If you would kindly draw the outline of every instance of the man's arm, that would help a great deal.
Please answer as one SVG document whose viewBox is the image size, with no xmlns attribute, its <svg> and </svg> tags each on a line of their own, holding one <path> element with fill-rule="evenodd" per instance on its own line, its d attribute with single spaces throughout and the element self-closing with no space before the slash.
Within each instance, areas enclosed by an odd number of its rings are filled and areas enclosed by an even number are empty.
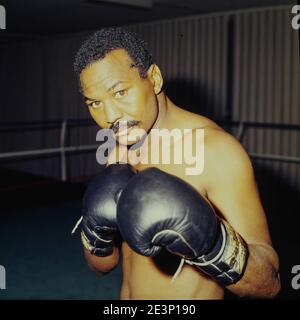
<svg viewBox="0 0 300 320">
<path fill-rule="evenodd" d="M 244 275 L 236 284 L 229 285 L 227 288 L 232 292 L 240 296 L 245 296 L 267 298 L 272 298 L 276 296 L 280 289 L 279 262 L 277 254 L 271 246 L 263 244 L 248 244 L 249 256 Z"/>
<path fill-rule="evenodd" d="M 279 264 L 278 256 L 272 246 L 265 214 L 259 196 L 250 159 L 239 142 L 226 132 L 214 130 L 206 137 L 205 150 L 205 172 L 207 172 L 207 194 L 209 199 L 216 209 L 218 213 L 226 219 L 230 224 L 243 238 L 248 246 L 249 255 L 244 274 L 240 280 L 234 284 L 229 285 L 227 288 L 234 293 L 240 296 L 246 296 L 272 298 L 277 294 L 280 289 Z"/>
</svg>

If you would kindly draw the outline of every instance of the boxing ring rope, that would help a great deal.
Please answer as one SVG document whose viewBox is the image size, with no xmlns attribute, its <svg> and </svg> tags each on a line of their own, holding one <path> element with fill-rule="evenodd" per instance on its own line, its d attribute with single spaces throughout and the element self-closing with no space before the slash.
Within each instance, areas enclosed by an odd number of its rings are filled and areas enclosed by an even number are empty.
<svg viewBox="0 0 300 320">
<path fill-rule="evenodd" d="M 66 138 L 69 130 L 74 127 L 91 127 L 97 125 L 90 119 L 66 119 L 62 120 L 41 122 L 30 122 L 24 123 L 20 122 L 14 123 L 0 123 L 0 134 L 19 131 L 40 131 L 59 128 L 60 132 L 59 146 L 54 148 L 49 148 L 26 150 L 11 152 L 6 152 L 0 153 L 0 163 L 26 158 L 48 155 L 60 155 L 60 178 L 63 182 L 67 181 L 67 162 L 66 155 L 70 153 L 86 151 L 84 152 L 95 152 L 99 145 L 99 144 L 78 145 L 66 146 Z M 245 136 L 249 128 L 273 129 L 292 130 L 300 130 L 300 125 L 292 124 L 271 123 L 234 121 L 225 121 L 221 120 L 216 122 L 222 126 L 238 127 L 237 128 L 236 138 L 242 143 Z M 249 153 L 249 156 L 254 159 L 259 159 L 273 161 L 279 161 L 293 163 L 300 163 L 300 157 L 295 157 L 282 155 L 253 153 Z"/>
<path fill-rule="evenodd" d="M 60 128 L 60 137 L 59 146 L 55 148 L 49 148 L 25 150 L 20 151 L 0 153 L 0 163 L 19 159 L 49 155 L 56 155 L 60 154 L 60 178 L 62 182 L 67 181 L 67 165 L 66 154 L 71 153 L 84 151 L 87 152 L 95 151 L 99 146 L 99 144 L 66 146 L 66 139 L 68 131 L 73 127 L 91 127 L 97 125 L 90 119 L 65 119 L 63 120 L 58 120 L 42 122 L 37 121 L 24 123 L 20 122 L 8 123 L 0 124 L 0 133 L 7 133 L 19 131 L 40 131 Z"/>
<path fill-rule="evenodd" d="M 219 121 L 218 123 L 221 125 L 228 125 L 232 127 L 236 126 L 237 128 L 236 138 L 242 143 L 246 133 L 249 128 L 273 129 L 290 130 L 300 130 L 300 125 L 294 124 L 271 123 L 240 121 Z M 249 156 L 254 159 L 277 161 L 292 163 L 300 163 L 300 157 L 296 157 L 280 155 L 268 154 L 256 153 L 248 152 Z"/>
</svg>

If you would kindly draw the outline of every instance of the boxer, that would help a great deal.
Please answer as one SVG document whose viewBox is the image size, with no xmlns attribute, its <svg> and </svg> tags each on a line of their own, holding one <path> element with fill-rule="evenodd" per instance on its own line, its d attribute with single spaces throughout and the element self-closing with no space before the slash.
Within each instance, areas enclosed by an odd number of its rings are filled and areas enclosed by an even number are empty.
<svg viewBox="0 0 300 320">
<path fill-rule="evenodd" d="M 135 134 L 136 129 L 142 129 L 151 140 L 153 129 L 181 130 L 185 136 L 185 143 L 190 143 L 194 150 L 204 150 L 204 171 L 195 175 L 186 174 L 189 161 L 178 164 L 173 157 L 168 164 L 161 160 L 154 163 L 130 163 L 129 151 L 119 164 L 108 161 L 107 166 L 89 186 L 83 200 L 82 241 L 87 262 L 94 271 L 105 274 L 117 266 L 122 252 L 123 281 L 120 295 L 120 299 L 223 299 L 225 287 L 237 296 L 272 298 L 280 291 L 279 260 L 272 244 L 264 211 L 259 196 L 251 162 L 246 152 L 236 139 L 208 118 L 187 111 L 175 105 L 163 91 L 163 77 L 147 48 L 145 42 L 132 33 L 120 28 L 104 28 L 87 39 L 76 54 L 74 68 L 79 80 L 80 88 L 91 116 L 100 127 L 113 130 L 117 141 L 116 148 L 119 153 L 140 141 L 142 136 Z M 204 141 L 194 140 L 197 129 L 204 130 Z M 169 146 L 171 151 L 176 149 L 179 140 L 174 139 Z M 126 130 L 122 127 L 123 122 L 131 124 Z M 118 235 L 122 236 L 122 244 L 118 245 Z M 149 147 L 147 153 L 155 152 Z"/>
</svg>

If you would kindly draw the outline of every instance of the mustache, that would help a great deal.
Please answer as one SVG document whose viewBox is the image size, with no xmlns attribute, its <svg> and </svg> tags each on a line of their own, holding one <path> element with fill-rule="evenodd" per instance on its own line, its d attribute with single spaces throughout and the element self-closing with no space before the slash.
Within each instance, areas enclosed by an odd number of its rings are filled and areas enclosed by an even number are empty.
<svg viewBox="0 0 300 320">
<path fill-rule="evenodd" d="M 119 128 L 129 128 L 139 124 L 140 122 L 141 121 L 134 120 L 130 120 L 128 121 L 118 121 L 112 125 L 111 129 L 112 129 L 115 134 L 121 129 Z"/>
</svg>

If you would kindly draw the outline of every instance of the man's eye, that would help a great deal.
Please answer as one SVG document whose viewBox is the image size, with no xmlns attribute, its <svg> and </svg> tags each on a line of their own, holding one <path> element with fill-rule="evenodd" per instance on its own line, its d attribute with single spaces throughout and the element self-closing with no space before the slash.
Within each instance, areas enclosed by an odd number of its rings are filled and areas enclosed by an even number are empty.
<svg viewBox="0 0 300 320">
<path fill-rule="evenodd" d="M 126 96 L 127 92 L 127 90 L 123 89 L 125 90 L 121 90 L 115 93 L 115 96 L 118 97 L 122 97 Z"/>
<path fill-rule="evenodd" d="M 102 103 L 101 101 L 94 101 L 88 105 L 92 108 L 97 108 L 101 107 Z"/>
</svg>

